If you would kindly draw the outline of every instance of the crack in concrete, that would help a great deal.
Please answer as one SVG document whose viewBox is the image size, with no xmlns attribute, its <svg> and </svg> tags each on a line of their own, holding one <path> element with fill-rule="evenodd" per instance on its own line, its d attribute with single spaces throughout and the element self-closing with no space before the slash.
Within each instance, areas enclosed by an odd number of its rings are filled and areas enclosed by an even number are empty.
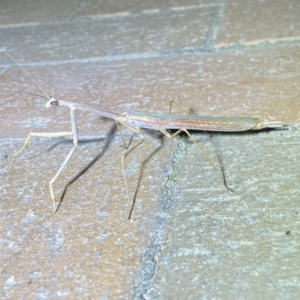
<svg viewBox="0 0 300 300">
<path fill-rule="evenodd" d="M 174 194 L 176 190 L 178 177 L 186 152 L 186 137 L 180 137 L 175 149 L 174 155 L 172 161 L 171 171 L 169 172 L 167 182 L 166 182 L 158 203 L 158 209 L 159 211 L 155 218 L 154 225 L 155 230 L 152 234 L 152 238 L 149 244 L 146 248 L 141 260 L 142 265 L 138 273 L 134 288 L 133 299 L 153 299 L 159 297 L 158 292 L 153 289 L 151 282 L 152 278 L 155 276 L 157 263 L 157 259 L 160 254 L 162 247 L 162 241 L 169 215 L 176 201 L 174 198 Z"/>
</svg>

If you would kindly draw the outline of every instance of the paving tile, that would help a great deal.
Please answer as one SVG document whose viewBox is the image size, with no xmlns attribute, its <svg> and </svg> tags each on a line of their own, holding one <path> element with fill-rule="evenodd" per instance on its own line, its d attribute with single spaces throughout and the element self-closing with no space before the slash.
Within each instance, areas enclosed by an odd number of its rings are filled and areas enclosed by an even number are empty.
<svg viewBox="0 0 300 300">
<path fill-rule="evenodd" d="M 250 45 L 256 45 L 267 42 L 272 43 L 287 41 L 299 41 L 300 37 L 300 19 L 299 21 L 300 3 L 296 0 L 290 0 L 285 2 L 268 0 L 262 1 L 238 1 L 232 0 L 226 2 L 223 15 L 220 21 L 221 25 L 218 32 L 218 36 L 216 40 L 216 47 L 227 47 L 233 44 Z"/>
<path fill-rule="evenodd" d="M 300 158 L 297 150 L 299 146 L 299 131 L 274 131 L 268 133 L 233 135 L 219 135 L 211 138 L 199 135 L 197 139 L 210 155 L 214 162 L 218 163 L 218 155 L 223 165 L 228 185 L 235 191 L 231 193 L 222 186 L 208 164 L 199 157 L 198 149 L 193 145 L 188 145 L 187 153 L 177 182 L 178 192 L 174 194 L 172 212 L 163 233 L 155 242 L 162 245 L 161 252 L 156 261 L 157 268 L 145 298 L 173 299 L 179 294 L 181 299 L 191 298 L 254 298 L 259 294 L 261 298 L 270 297 L 287 299 L 298 297 L 300 281 L 295 263 L 298 259 L 299 243 L 297 242 L 299 231 L 298 183 L 299 177 L 298 162 Z"/>
<path fill-rule="evenodd" d="M 1 4 L 0 17 L 0 27 L 21 26 L 28 26 L 26 25 L 42 22 L 58 21 L 67 19 L 75 13 L 82 3 L 82 1 L 74 0 L 55 0 L 50 2 L 46 0 L 39 1 L 33 0 L 28 0 L 24 1 L 6 1 Z"/>
<path fill-rule="evenodd" d="M 142 13 L 115 18 L 101 19 L 85 19 L 62 23 L 51 23 L 21 27 L 9 27 L 0 29 L 0 38 L 3 42 L 3 46 L 21 63 L 32 63 L 69 61 L 74 62 L 88 59 L 92 56 L 94 61 L 100 58 L 107 60 L 112 60 L 112 55 L 121 58 L 125 56 L 134 57 L 156 55 L 173 51 L 184 51 L 195 48 L 204 48 L 206 41 L 217 6 L 196 8 L 185 10 L 173 10 L 154 13 Z"/>
</svg>

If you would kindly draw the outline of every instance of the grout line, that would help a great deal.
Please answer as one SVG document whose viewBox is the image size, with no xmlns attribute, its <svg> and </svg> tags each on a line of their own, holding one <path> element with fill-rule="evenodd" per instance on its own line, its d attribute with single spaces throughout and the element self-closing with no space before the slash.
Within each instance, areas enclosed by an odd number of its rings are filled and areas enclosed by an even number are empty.
<svg viewBox="0 0 300 300">
<path fill-rule="evenodd" d="M 91 4 L 89 3 L 93 1 L 91 0 L 84 0 L 86 1 L 82 1 L 82 3 L 77 6 L 79 7 L 76 7 L 72 10 L 65 14 L 64 15 L 62 18 L 63 22 L 67 23 L 71 20 L 73 16 L 84 8 L 89 4 Z M 75 20 L 79 18 L 74 18 L 73 20 Z"/>
<path fill-rule="evenodd" d="M 220 43 L 215 45 L 215 49 L 231 49 L 235 47 L 239 47 L 244 46 L 248 48 L 251 47 L 258 47 L 262 45 L 275 45 L 282 44 L 286 42 L 288 42 L 288 44 L 299 44 L 300 42 L 300 36 L 294 36 L 292 37 L 270 38 L 261 39 L 242 42 L 230 43 Z"/>
<path fill-rule="evenodd" d="M 250 43 L 252 42 L 241 44 L 238 43 L 234 44 L 220 44 L 216 45 L 213 49 L 208 48 L 180 49 L 167 50 L 163 50 L 159 52 L 143 53 L 134 53 L 123 55 L 116 55 L 95 57 L 89 58 L 57 60 L 45 62 L 36 62 L 26 63 L 18 62 L 22 66 L 29 66 L 33 67 L 48 66 L 54 66 L 68 64 L 76 64 L 100 62 L 106 62 L 121 61 L 141 59 L 147 59 L 165 57 L 178 57 L 199 54 L 219 53 L 223 53 L 230 52 L 234 50 L 239 51 L 245 51 L 253 49 L 266 49 L 270 48 L 274 49 L 278 47 L 283 47 L 287 46 L 300 45 L 300 38 L 294 40 L 290 39 L 286 39 L 267 40 L 261 40 L 261 43 Z M 15 65 L 12 63 L 8 64 L 0 64 L 0 67 L 7 68 Z"/>
<path fill-rule="evenodd" d="M 215 12 L 211 25 L 206 42 L 206 46 L 204 46 L 208 49 L 214 49 L 214 45 L 219 31 L 219 29 L 221 22 L 222 16 L 223 18 L 225 4 L 225 0 L 219 0 L 219 3 L 220 9 Z"/>
<path fill-rule="evenodd" d="M 47 22 L 28 22 L 28 23 L 6 24 L 0 24 L 0 29 L 16 28 L 21 27 L 19 28 L 34 26 L 38 26 L 42 24 L 44 24 Z"/>
<path fill-rule="evenodd" d="M 4 74 L 9 68 L 9 66 L 1 66 L 2 69 L 0 69 L 0 75 Z"/>
<path fill-rule="evenodd" d="M 169 172 L 166 183 L 164 184 L 160 198 L 158 201 L 158 209 L 159 211 L 156 215 L 154 223 L 154 229 L 150 243 L 146 247 L 141 259 L 141 267 L 138 273 L 137 278 L 135 281 L 132 299 L 156 299 L 158 295 L 156 290 L 152 285 L 152 280 L 156 273 L 157 261 L 162 250 L 162 244 L 164 232 L 167 227 L 167 222 L 170 214 L 178 200 L 175 198 L 177 187 L 178 173 L 180 173 L 181 167 L 185 157 L 186 149 L 186 145 L 185 138 L 180 137 L 175 149 L 172 161 L 171 171 Z"/>
</svg>

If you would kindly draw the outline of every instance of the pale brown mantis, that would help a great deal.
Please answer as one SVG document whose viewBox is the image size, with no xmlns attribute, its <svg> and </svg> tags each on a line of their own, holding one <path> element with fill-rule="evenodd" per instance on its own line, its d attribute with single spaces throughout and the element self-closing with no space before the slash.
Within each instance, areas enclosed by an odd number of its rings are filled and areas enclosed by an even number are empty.
<svg viewBox="0 0 300 300">
<path fill-rule="evenodd" d="M 282 128 L 287 125 L 279 121 L 263 121 L 258 118 L 246 117 L 219 117 L 192 115 L 187 114 L 178 104 L 173 101 L 170 102 L 170 107 L 169 114 L 155 113 L 142 113 L 138 112 L 124 113 L 118 113 L 94 108 L 80 104 L 55 99 L 54 97 L 49 97 L 43 89 L 22 66 L 21 67 L 11 55 L 4 51 L 7 55 L 19 65 L 40 89 L 48 100 L 45 107 L 56 106 L 62 106 L 70 109 L 70 113 L 72 132 L 34 133 L 29 133 L 22 148 L 16 154 L 20 153 L 28 144 L 32 137 L 61 137 L 72 136 L 74 145 L 66 157 L 59 169 L 49 183 L 50 194 L 53 204 L 53 214 L 57 211 L 59 204 L 56 208 L 53 185 L 65 168 L 73 155 L 78 145 L 78 136 L 75 111 L 80 110 L 93 113 L 103 117 L 115 120 L 118 128 L 121 134 L 119 124 L 121 124 L 140 136 L 140 141 L 132 146 L 128 145 L 128 150 L 121 156 L 122 170 L 126 190 L 127 198 L 130 201 L 127 182 L 125 172 L 124 161 L 128 154 L 138 147 L 144 140 L 142 128 L 159 131 L 169 138 L 173 138 L 183 131 L 187 134 L 217 173 L 217 169 L 213 163 L 201 147 L 192 136 L 188 130 L 216 131 L 219 132 L 239 132 L 251 130 L 260 130 L 266 128 Z M 173 103 L 179 107 L 185 114 L 171 114 L 172 105 Z M 223 185 L 227 187 L 224 177 L 220 175 Z M 178 130 L 172 134 L 166 130 Z M 121 133 L 122 141 L 126 148 L 126 146 Z"/>
</svg>

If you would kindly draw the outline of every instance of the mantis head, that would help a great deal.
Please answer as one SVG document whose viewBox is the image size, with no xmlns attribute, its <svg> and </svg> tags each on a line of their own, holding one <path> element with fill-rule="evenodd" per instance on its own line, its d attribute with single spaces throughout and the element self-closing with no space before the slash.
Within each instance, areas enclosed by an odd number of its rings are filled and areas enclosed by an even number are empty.
<svg viewBox="0 0 300 300">
<path fill-rule="evenodd" d="M 46 106 L 47 108 L 51 106 L 57 106 L 59 105 L 59 101 L 55 98 L 52 96 L 50 96 L 48 102 L 47 100 Z"/>
</svg>

